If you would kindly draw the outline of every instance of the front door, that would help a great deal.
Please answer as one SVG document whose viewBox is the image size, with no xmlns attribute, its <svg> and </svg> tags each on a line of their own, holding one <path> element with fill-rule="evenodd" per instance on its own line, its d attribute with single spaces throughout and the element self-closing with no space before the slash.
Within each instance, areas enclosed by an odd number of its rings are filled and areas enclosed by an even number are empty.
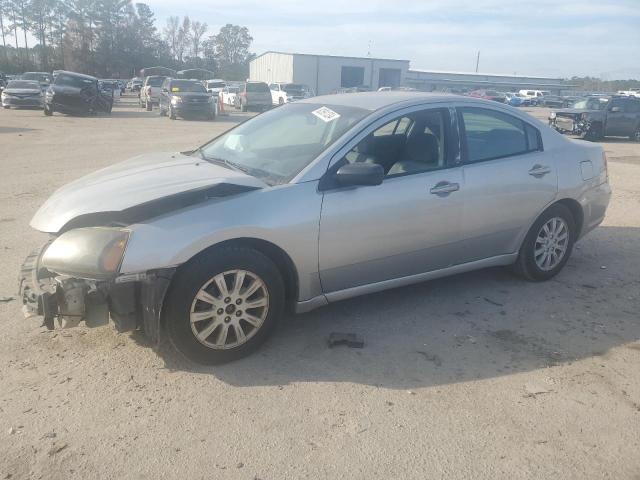
<svg viewBox="0 0 640 480">
<path fill-rule="evenodd" d="M 452 140 L 448 109 L 414 109 L 381 125 L 372 126 L 369 133 L 339 161 L 376 163 L 383 166 L 386 176 L 381 185 L 331 189 L 324 192 L 320 224 L 319 251 L 319 266 L 323 291 L 327 293 L 422 273 L 453 265 L 460 254 L 458 244 L 462 213 L 461 194 L 464 188 L 462 168 L 452 162 L 458 153 L 451 150 L 456 147 Z"/>
<path fill-rule="evenodd" d="M 524 234 L 539 214 L 554 198 L 557 192 L 557 173 L 554 160 L 550 154 L 544 152 L 540 134 L 535 127 L 514 116 L 492 109 L 472 107 L 458 108 L 464 149 L 463 162 L 463 173 L 465 181 L 462 243 L 464 254 L 462 260 L 468 262 L 517 252 Z"/>
</svg>

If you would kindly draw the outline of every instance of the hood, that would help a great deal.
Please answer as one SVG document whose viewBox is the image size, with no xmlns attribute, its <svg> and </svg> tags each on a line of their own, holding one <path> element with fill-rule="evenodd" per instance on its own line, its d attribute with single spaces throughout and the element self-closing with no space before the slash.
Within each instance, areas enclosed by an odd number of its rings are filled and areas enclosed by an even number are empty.
<svg viewBox="0 0 640 480">
<path fill-rule="evenodd" d="M 218 185 L 226 185 L 242 187 L 249 189 L 263 188 L 268 186 L 256 178 L 234 170 L 210 163 L 197 157 L 189 156 L 177 153 L 159 153 L 142 155 L 100 170 L 67 184 L 55 192 L 40 208 L 31 220 L 30 225 L 36 230 L 53 233 L 58 232 L 74 219 L 91 214 L 103 214 L 107 212 L 126 212 L 137 206 L 150 205 L 155 201 L 187 192 L 197 191 Z M 231 192 L 237 192 L 237 189 L 226 189 Z"/>
<path fill-rule="evenodd" d="M 4 90 L 7 94 L 24 95 L 39 95 L 42 91 L 38 88 L 32 88 L 28 89 L 22 88 L 5 88 Z"/>
<path fill-rule="evenodd" d="M 556 110 L 555 112 L 556 114 L 560 114 L 579 115 L 585 113 L 591 114 L 601 112 L 598 110 L 580 109 L 566 108 L 568 109 L 564 109 Z"/>
</svg>

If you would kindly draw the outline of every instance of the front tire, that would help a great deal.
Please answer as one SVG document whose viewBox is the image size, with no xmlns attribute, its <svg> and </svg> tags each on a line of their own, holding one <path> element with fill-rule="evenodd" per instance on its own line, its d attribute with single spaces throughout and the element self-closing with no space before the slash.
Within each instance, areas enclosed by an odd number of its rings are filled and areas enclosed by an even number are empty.
<svg viewBox="0 0 640 480">
<path fill-rule="evenodd" d="M 630 137 L 631 140 L 636 142 L 640 142 L 640 125 L 639 125 L 634 133 Z"/>
<path fill-rule="evenodd" d="M 168 113 L 170 120 L 176 120 L 176 115 L 174 111 L 172 106 L 169 106 L 169 110 Z"/>
<path fill-rule="evenodd" d="M 170 340 L 176 349 L 190 360 L 203 364 L 220 364 L 244 357 L 256 350 L 271 334 L 284 309 L 284 284 L 277 267 L 268 257 L 253 249 L 242 247 L 223 247 L 204 253 L 181 268 L 174 278 L 166 299 L 163 318 Z"/>
<path fill-rule="evenodd" d="M 44 115 L 47 116 L 52 116 L 53 114 L 53 108 L 48 106 L 46 103 L 44 106 Z"/>
<path fill-rule="evenodd" d="M 551 279 L 561 271 L 570 257 L 577 236 L 575 220 L 570 210 L 562 204 L 554 204 L 541 214 L 530 229 L 521 247 L 518 258 L 514 266 L 516 273 L 530 281 L 543 281 Z"/>
<path fill-rule="evenodd" d="M 146 106 L 145 104 L 146 110 L 147 111 L 152 111 L 152 103 L 150 101 L 146 101 Z"/>
</svg>

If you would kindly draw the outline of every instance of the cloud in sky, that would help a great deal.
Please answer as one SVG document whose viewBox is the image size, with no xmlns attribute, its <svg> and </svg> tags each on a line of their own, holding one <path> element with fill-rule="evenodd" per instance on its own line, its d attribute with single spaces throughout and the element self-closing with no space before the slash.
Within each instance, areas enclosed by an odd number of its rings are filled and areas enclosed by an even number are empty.
<svg viewBox="0 0 640 480">
<path fill-rule="evenodd" d="M 606 2 L 595 0 L 473 0 L 403 0 L 399 2 L 384 0 L 314 0 L 279 0 L 275 2 L 252 0 L 193 0 L 183 3 L 173 0 L 148 0 L 162 27 L 169 15 L 186 15 L 208 23 L 212 34 L 225 24 L 232 23 L 247 26 L 254 38 L 252 50 L 259 54 L 268 50 L 353 56 L 366 56 L 371 44 L 371 56 L 411 60 L 412 68 L 440 70 L 471 71 L 475 68 L 476 52 L 481 51 L 480 72 L 555 76 L 592 75 L 608 79 L 640 77 L 640 0 L 610 0 Z"/>
</svg>

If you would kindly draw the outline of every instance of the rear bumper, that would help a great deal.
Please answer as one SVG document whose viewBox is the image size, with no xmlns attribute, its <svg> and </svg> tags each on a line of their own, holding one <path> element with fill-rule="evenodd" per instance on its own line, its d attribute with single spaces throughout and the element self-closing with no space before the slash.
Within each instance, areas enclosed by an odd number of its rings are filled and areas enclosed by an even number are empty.
<svg viewBox="0 0 640 480">
<path fill-rule="evenodd" d="M 115 281 L 103 282 L 58 275 L 43 268 L 40 262 L 42 255 L 49 244 L 47 243 L 26 258 L 21 268 L 19 279 L 19 293 L 25 318 L 41 317 L 45 326 L 49 329 L 74 327 L 84 321 L 87 326 L 94 327 L 105 325 L 111 319 L 119 332 L 142 329 L 156 345 L 160 340 L 160 319 L 165 295 L 176 268 L 162 269 L 133 276 L 117 277 Z"/>
<path fill-rule="evenodd" d="M 583 202 L 585 214 L 584 223 L 580 236 L 581 238 L 597 227 L 603 222 L 610 200 L 612 193 L 610 185 L 606 182 L 586 191 L 584 195 Z"/>
</svg>

